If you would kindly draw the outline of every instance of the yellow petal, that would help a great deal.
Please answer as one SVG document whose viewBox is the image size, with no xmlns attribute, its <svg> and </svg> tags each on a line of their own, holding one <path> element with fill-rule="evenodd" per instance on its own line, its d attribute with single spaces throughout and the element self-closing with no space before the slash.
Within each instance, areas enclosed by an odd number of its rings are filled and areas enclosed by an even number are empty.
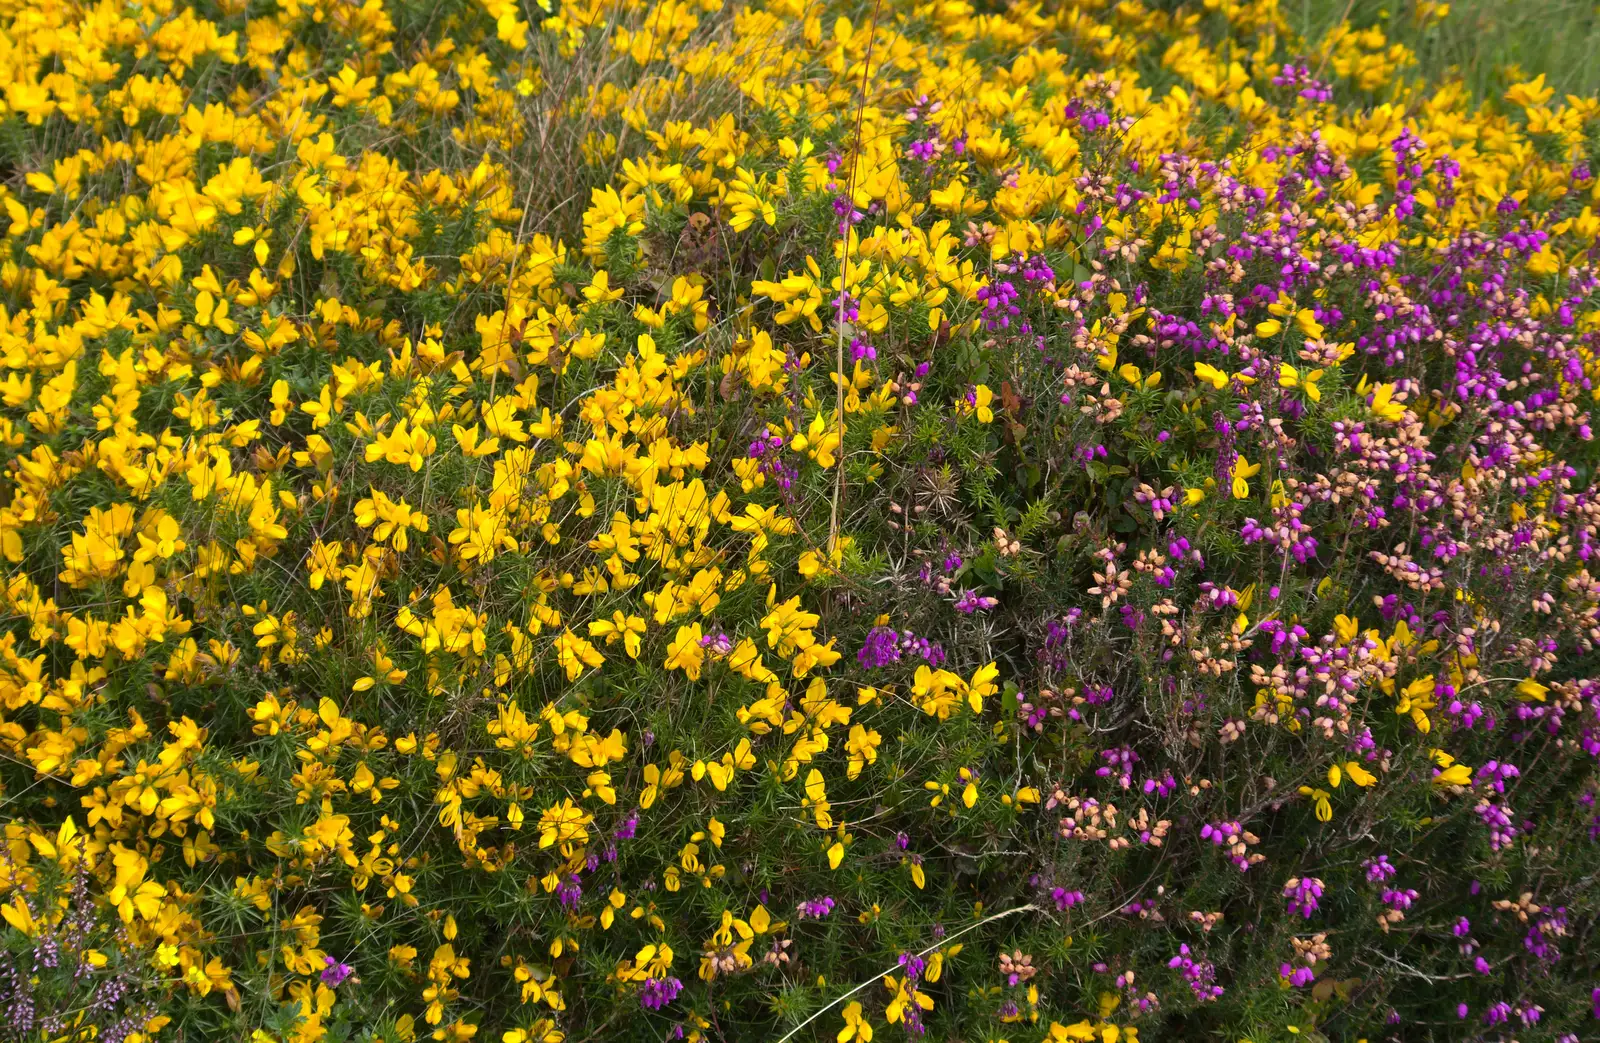
<svg viewBox="0 0 1600 1043">
<path fill-rule="evenodd" d="M 1524 680 L 1518 685 L 1516 690 L 1519 697 L 1525 701 L 1537 701 L 1542 702 L 1546 701 L 1547 687 L 1530 678 Z"/>
</svg>

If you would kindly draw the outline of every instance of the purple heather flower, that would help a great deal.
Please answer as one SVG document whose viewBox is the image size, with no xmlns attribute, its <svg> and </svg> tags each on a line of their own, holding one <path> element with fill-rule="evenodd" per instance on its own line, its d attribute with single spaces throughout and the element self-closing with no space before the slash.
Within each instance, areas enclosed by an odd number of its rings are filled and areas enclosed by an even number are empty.
<svg viewBox="0 0 1600 1043">
<path fill-rule="evenodd" d="M 1283 888 L 1283 894 L 1286 900 L 1287 909 L 1290 914 L 1298 914 L 1308 920 L 1318 908 L 1318 899 L 1322 896 L 1324 889 L 1323 881 L 1313 877 L 1290 878 Z"/>
<path fill-rule="evenodd" d="M 641 988 L 639 997 L 641 1006 L 647 1010 L 659 1011 L 674 1001 L 683 989 L 683 983 L 676 977 L 648 978 Z"/>
<path fill-rule="evenodd" d="M 1065 911 L 1084 901 L 1085 897 L 1082 891 L 1071 891 L 1060 887 L 1056 887 L 1051 890 L 1051 897 L 1058 911 Z"/>
<path fill-rule="evenodd" d="M 732 639 L 724 632 L 719 632 L 703 635 L 699 643 L 701 647 L 719 656 L 725 656 L 732 652 L 733 646 Z"/>
<path fill-rule="evenodd" d="M 998 600 L 994 597 L 978 595 L 975 590 L 963 590 L 955 605 L 956 610 L 969 615 L 979 611 L 986 611 L 998 606 Z"/>
<path fill-rule="evenodd" d="M 797 918 L 802 919 L 821 919 L 830 915 L 835 905 L 834 899 L 830 896 L 825 896 L 812 900 L 803 900 L 797 904 Z"/>
<path fill-rule="evenodd" d="M 1410 909 L 1419 895 L 1415 889 L 1393 889 L 1385 888 L 1381 894 L 1381 900 L 1392 909 L 1403 912 Z"/>
<path fill-rule="evenodd" d="M 322 982 L 335 989 L 353 974 L 353 967 L 339 961 L 334 957 L 325 955 L 325 967 L 320 974 Z"/>
<path fill-rule="evenodd" d="M 1287 980 L 1292 987 L 1301 988 L 1312 983 L 1315 979 L 1315 972 L 1309 967 L 1294 968 L 1289 963 L 1282 963 L 1279 970 L 1280 977 Z"/>
<path fill-rule="evenodd" d="M 637 810 L 629 812 L 628 816 L 623 820 L 613 832 L 613 838 L 618 841 L 630 840 L 635 837 L 639 820 L 639 814 Z"/>
<path fill-rule="evenodd" d="M 1196 1000 L 1203 1003 L 1215 1001 L 1223 995 L 1225 990 L 1219 985 L 1215 984 L 1215 966 L 1209 961 L 1193 959 L 1188 944 L 1181 944 L 1179 954 L 1170 959 L 1168 964 L 1170 968 L 1178 970 L 1190 988 Z"/>
</svg>

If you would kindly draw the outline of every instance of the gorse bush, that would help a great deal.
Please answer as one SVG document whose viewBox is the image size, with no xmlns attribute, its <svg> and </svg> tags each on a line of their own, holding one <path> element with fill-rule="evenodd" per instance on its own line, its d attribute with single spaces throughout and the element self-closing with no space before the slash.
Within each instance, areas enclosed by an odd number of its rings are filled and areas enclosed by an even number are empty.
<svg viewBox="0 0 1600 1043">
<path fill-rule="evenodd" d="M 1594 1037 L 1600 745 L 1600 482 L 1590 407 L 1600 394 L 1596 98 L 1556 98 L 1541 75 L 1478 100 L 1459 79 L 1424 76 L 1406 43 L 1452 17 L 1437 3 L 1306 39 L 1269 0 L 1055 5 L 578 2 L 547 11 L 506 2 L 6 2 L 3 19 L 2 502 L 0 1037 L 34 1040 L 466 1041 L 717 1040 L 1568 1040 Z"/>
</svg>

